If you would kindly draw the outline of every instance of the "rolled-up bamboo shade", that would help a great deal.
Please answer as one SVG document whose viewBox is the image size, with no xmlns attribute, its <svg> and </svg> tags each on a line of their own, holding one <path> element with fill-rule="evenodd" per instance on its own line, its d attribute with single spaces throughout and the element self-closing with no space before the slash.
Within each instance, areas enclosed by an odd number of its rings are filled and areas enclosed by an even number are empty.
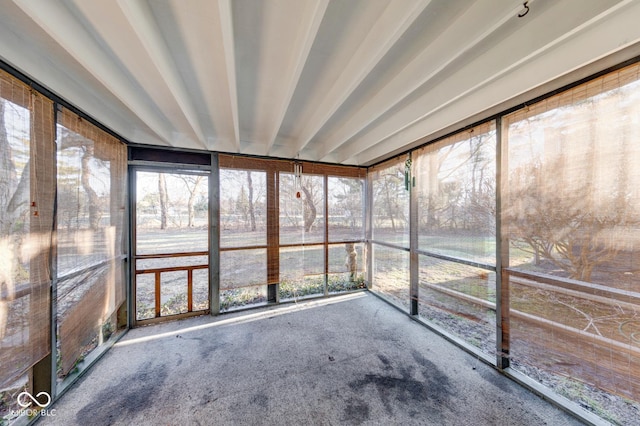
<svg viewBox="0 0 640 426">
<path fill-rule="evenodd" d="M 55 183 L 55 158 L 53 106 L 51 102 L 11 76 L 0 70 L 0 196 L 0 389 L 21 375 L 50 352 L 50 302 L 51 268 L 49 261 L 54 205 Z"/>
</svg>

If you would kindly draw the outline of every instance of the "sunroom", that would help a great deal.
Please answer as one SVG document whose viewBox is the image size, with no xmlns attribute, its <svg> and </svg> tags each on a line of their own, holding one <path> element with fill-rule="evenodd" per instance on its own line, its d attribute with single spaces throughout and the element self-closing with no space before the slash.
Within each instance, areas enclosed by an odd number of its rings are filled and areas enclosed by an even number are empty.
<svg viewBox="0 0 640 426">
<path fill-rule="evenodd" d="M 0 0 L 0 425 L 66 421 L 92 415 L 62 397 L 82 394 L 92 402 L 105 395 L 85 393 L 93 381 L 124 392 L 127 382 L 108 383 L 110 363 L 134 349 L 160 358 L 158 339 L 169 339 L 196 352 L 207 345 L 178 341 L 188 334 L 225 340 L 226 325 L 239 340 L 263 333 L 250 349 L 263 356 L 245 371 L 184 357 L 192 371 L 217 372 L 231 383 L 231 374 L 260 376 L 250 368 L 282 367 L 303 340 L 311 358 L 320 353 L 328 369 L 358 349 L 385 343 L 374 357 L 380 371 L 402 371 L 390 379 L 420 383 L 419 370 L 452 349 L 424 346 L 438 338 L 518 388 L 588 424 L 638 424 L 640 415 L 640 79 L 640 1 L 374 0 L 58 1 Z M 393 407 L 363 361 L 363 378 L 330 385 L 345 393 L 338 415 L 317 401 L 325 397 L 295 383 L 310 409 L 298 411 L 271 407 L 263 394 L 248 399 L 265 417 L 225 417 L 231 408 L 207 411 L 221 423 L 337 423 L 436 422 L 420 413 L 438 410 L 425 387 L 392 388 L 400 393 Z M 355 322 L 385 328 L 384 320 L 408 329 L 385 335 L 350 328 Z M 125 424 L 132 419 L 115 407 L 98 422 Z M 129 366 L 147 375 L 167 377 L 136 358 Z M 377 396 L 381 412 L 362 394 L 349 392 L 361 387 Z M 554 421 L 550 417 L 504 417 L 521 421 Z M 203 418 L 163 419 L 170 423 L 199 423 Z M 451 409 L 439 421 L 452 424 L 459 412 Z M 149 401 L 132 398 L 139 404 L 138 423 Z M 267 378 L 264 387 L 274 393 L 276 379 Z M 369 332 L 376 343 L 356 340 Z M 244 356 L 232 351 L 227 364 Z M 448 354 L 453 372 L 459 359 Z M 292 320 L 309 329 L 294 331 Z M 193 394 L 207 393 L 194 383 Z"/>
</svg>

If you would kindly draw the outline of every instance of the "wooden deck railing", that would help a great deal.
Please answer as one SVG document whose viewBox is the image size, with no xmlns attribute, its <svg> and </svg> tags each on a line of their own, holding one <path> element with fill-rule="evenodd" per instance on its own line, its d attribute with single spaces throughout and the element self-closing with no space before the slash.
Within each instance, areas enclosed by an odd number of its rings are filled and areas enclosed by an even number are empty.
<svg viewBox="0 0 640 426">
<path fill-rule="evenodd" d="M 155 318 L 161 317 L 161 290 L 162 286 L 161 277 L 161 273 L 168 272 L 187 271 L 187 313 L 193 312 L 193 270 L 208 269 L 209 267 L 208 263 L 204 264 L 178 266 L 154 268 L 137 269 L 137 262 L 135 272 L 136 276 L 147 274 L 154 274 L 155 282 Z M 203 251 L 199 252 L 167 253 L 159 254 L 137 255 L 135 260 L 156 259 L 162 259 L 199 256 L 208 256 L 208 251 Z"/>
</svg>

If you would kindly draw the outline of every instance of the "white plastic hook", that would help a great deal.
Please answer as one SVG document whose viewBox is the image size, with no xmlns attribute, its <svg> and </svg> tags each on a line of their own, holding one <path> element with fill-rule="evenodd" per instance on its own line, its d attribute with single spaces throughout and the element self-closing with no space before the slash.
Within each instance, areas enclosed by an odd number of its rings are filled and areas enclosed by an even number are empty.
<svg viewBox="0 0 640 426">
<path fill-rule="evenodd" d="M 528 1 L 525 1 L 523 4 L 523 6 L 524 10 L 520 13 L 518 15 L 519 18 L 521 18 L 527 15 L 528 14 L 530 9 L 528 5 Z"/>
</svg>

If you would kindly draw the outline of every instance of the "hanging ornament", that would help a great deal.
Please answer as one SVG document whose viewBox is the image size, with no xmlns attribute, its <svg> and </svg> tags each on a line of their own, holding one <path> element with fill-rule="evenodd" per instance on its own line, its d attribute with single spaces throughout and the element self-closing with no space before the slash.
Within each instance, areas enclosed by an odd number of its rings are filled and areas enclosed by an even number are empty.
<svg viewBox="0 0 640 426">
<path fill-rule="evenodd" d="M 296 198 L 300 199 L 301 197 L 301 191 L 302 185 L 301 181 L 302 177 L 302 164 L 295 162 L 294 165 L 294 185 L 296 192 Z"/>
<path fill-rule="evenodd" d="M 405 162 L 405 188 L 408 192 L 410 190 L 411 176 L 411 166 L 412 162 L 411 157 L 410 155 Z"/>
</svg>

